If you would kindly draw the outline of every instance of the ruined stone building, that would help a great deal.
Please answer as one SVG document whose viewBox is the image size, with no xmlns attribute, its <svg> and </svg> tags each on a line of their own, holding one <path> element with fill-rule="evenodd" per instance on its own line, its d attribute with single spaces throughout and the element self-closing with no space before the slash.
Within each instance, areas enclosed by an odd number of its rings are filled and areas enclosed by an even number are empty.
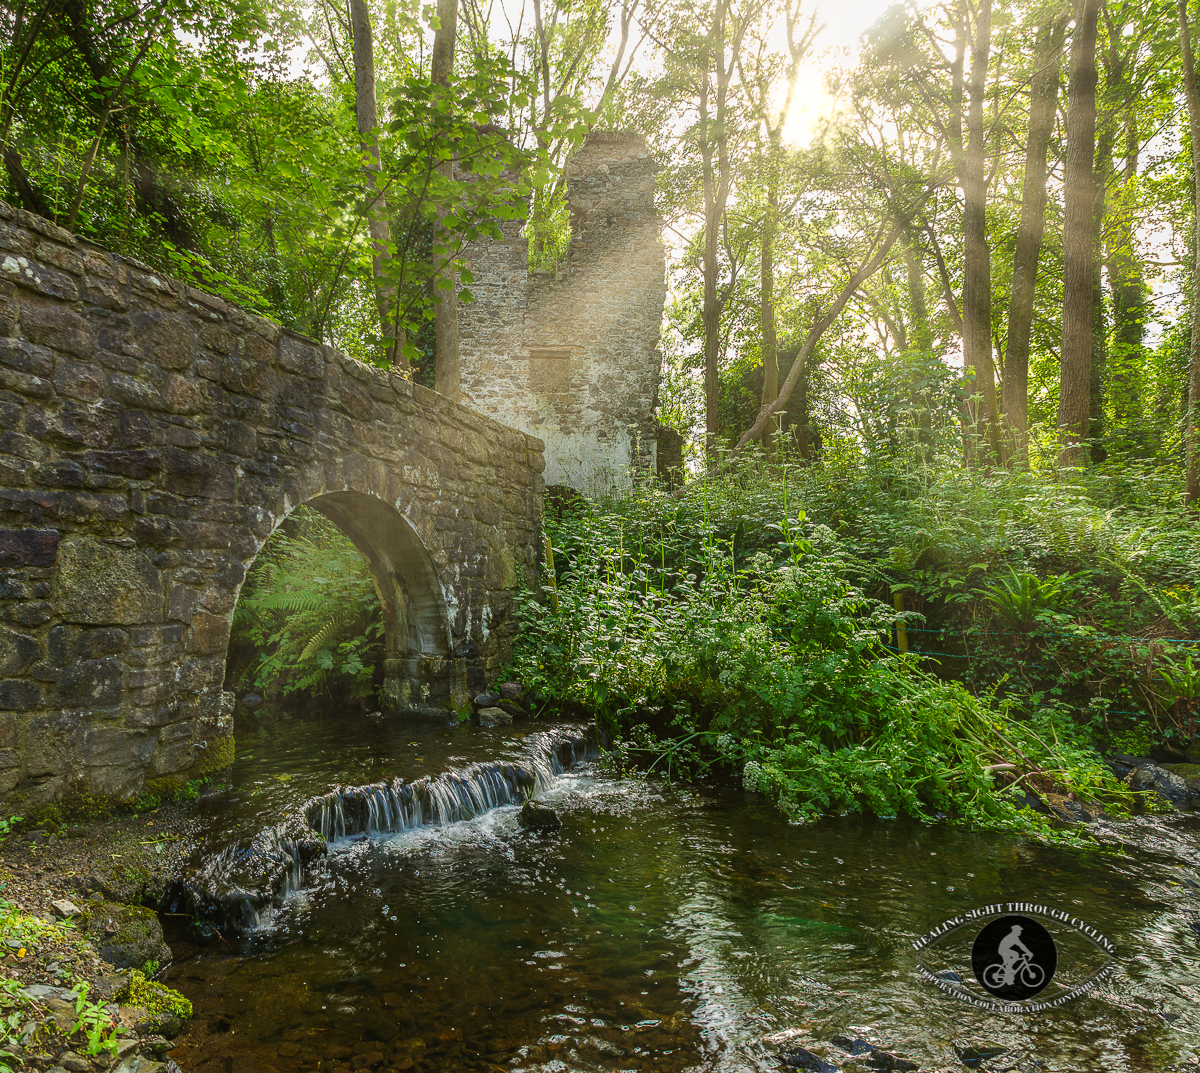
<svg viewBox="0 0 1200 1073">
<path fill-rule="evenodd" d="M 488 416 L 545 441 L 546 483 L 593 491 L 628 485 L 633 471 L 654 472 L 657 459 L 657 429 L 655 418 L 661 359 L 658 347 L 665 296 L 665 251 L 653 202 L 657 167 L 640 135 L 620 132 L 594 132 L 567 163 L 567 191 L 572 233 L 568 252 L 554 273 L 530 274 L 522 221 L 504 222 L 502 240 L 485 239 L 467 246 L 463 256 L 475 278 L 470 288 L 476 301 L 459 306 L 462 401 Z"/>
</svg>

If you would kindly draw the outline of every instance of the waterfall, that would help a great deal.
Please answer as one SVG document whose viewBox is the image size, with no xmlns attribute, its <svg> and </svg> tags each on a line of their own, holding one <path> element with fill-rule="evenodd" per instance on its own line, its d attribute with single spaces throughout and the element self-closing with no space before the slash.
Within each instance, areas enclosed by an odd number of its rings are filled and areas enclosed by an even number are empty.
<svg viewBox="0 0 1200 1073">
<path fill-rule="evenodd" d="M 421 827 L 443 827 L 470 819 L 501 806 L 522 803 L 555 785 L 559 775 L 576 763 L 599 755 L 595 729 L 562 728 L 532 734 L 524 740 L 525 755 L 511 759 L 482 762 L 409 781 L 398 779 L 359 786 L 340 786 L 303 804 L 277 824 L 259 831 L 249 841 L 231 844 L 206 857 L 184 878 L 171 901 L 173 909 L 214 923 L 220 928 L 239 933 L 253 930 L 290 893 L 303 887 L 321 865 L 329 849 L 346 840 L 390 836 Z"/>
</svg>

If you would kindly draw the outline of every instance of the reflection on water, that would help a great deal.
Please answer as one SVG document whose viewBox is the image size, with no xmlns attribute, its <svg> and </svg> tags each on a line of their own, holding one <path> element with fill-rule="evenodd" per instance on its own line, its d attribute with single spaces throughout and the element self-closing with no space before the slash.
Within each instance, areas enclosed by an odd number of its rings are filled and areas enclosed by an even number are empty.
<svg viewBox="0 0 1200 1073">
<path fill-rule="evenodd" d="M 585 765 L 566 774 L 543 796 L 563 817 L 562 831 L 546 836 L 521 830 L 514 805 L 447 827 L 336 843 L 312 886 L 291 895 L 265 928 L 248 938 L 201 948 L 173 940 L 178 959 L 167 980 L 196 1004 L 195 1026 L 173 1054 L 185 1069 L 201 1071 L 384 1070 L 776 1070 L 781 1052 L 802 1046 L 846 1069 L 868 1069 L 828 1042 L 835 1035 L 864 1038 L 932 1069 L 964 1069 L 953 1048 L 971 1043 L 1008 1048 L 1011 1068 L 1054 1070 L 1168 1070 L 1200 1056 L 1200 935 L 1194 927 L 1196 833 L 1189 819 L 1155 831 L 1157 851 L 1116 855 L 1057 849 L 1026 839 L 905 822 L 843 818 L 797 828 L 755 797 L 598 776 Z M 1102 990 L 1058 1009 L 1026 1017 L 979 1011 L 954 1001 L 915 976 L 911 940 L 968 907 L 1006 900 L 1035 901 L 1068 911 L 1096 926 L 1118 945 L 1119 972 Z M 390 725 L 340 716 L 338 720 L 277 724 L 257 738 L 242 728 L 234 798 L 213 810 L 214 844 L 336 785 L 443 771 L 521 748 L 508 732 Z"/>
</svg>

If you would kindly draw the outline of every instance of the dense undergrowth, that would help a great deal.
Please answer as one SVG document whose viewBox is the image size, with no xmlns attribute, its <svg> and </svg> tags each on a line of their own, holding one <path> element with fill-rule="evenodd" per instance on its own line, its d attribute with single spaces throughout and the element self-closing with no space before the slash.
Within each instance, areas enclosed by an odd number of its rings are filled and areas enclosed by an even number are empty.
<svg viewBox="0 0 1200 1073">
<path fill-rule="evenodd" d="M 1024 473 L 870 464 L 857 452 L 829 452 L 813 467 L 745 460 L 674 492 L 651 484 L 610 500 L 566 500 L 547 512 L 555 563 L 542 593 L 529 593 L 512 673 L 552 703 L 585 708 L 618 732 L 625 754 L 640 754 L 655 770 L 730 768 L 796 818 L 852 810 L 951 816 L 993 827 L 1032 825 L 1026 794 L 1060 793 L 1121 809 L 1130 797 L 1109 773 L 1099 751 L 1189 750 L 1200 675 L 1189 652 L 1200 622 L 1196 588 L 1200 541 L 1155 470 L 1094 471 L 1061 481 Z M 898 623 L 916 651 L 898 652 Z"/>
</svg>

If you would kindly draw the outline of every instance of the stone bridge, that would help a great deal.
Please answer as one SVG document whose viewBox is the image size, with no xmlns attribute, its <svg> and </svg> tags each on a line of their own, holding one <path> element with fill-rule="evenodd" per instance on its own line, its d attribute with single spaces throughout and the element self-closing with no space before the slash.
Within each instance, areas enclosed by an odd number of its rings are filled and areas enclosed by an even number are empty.
<svg viewBox="0 0 1200 1073">
<path fill-rule="evenodd" d="M 131 261 L 95 248 L 46 221 L 0 203 L 0 802 L 33 804 L 85 794 L 129 798 L 146 786 L 164 789 L 230 763 L 233 697 L 222 690 L 231 618 L 247 570 L 265 541 L 291 510 L 304 503 L 335 521 L 368 561 L 385 611 L 387 707 L 393 712 L 459 709 L 507 655 L 516 626 L 510 607 L 515 588 L 537 560 L 544 462 L 540 440 L 503 426 L 414 383 L 362 363 Z"/>
</svg>

